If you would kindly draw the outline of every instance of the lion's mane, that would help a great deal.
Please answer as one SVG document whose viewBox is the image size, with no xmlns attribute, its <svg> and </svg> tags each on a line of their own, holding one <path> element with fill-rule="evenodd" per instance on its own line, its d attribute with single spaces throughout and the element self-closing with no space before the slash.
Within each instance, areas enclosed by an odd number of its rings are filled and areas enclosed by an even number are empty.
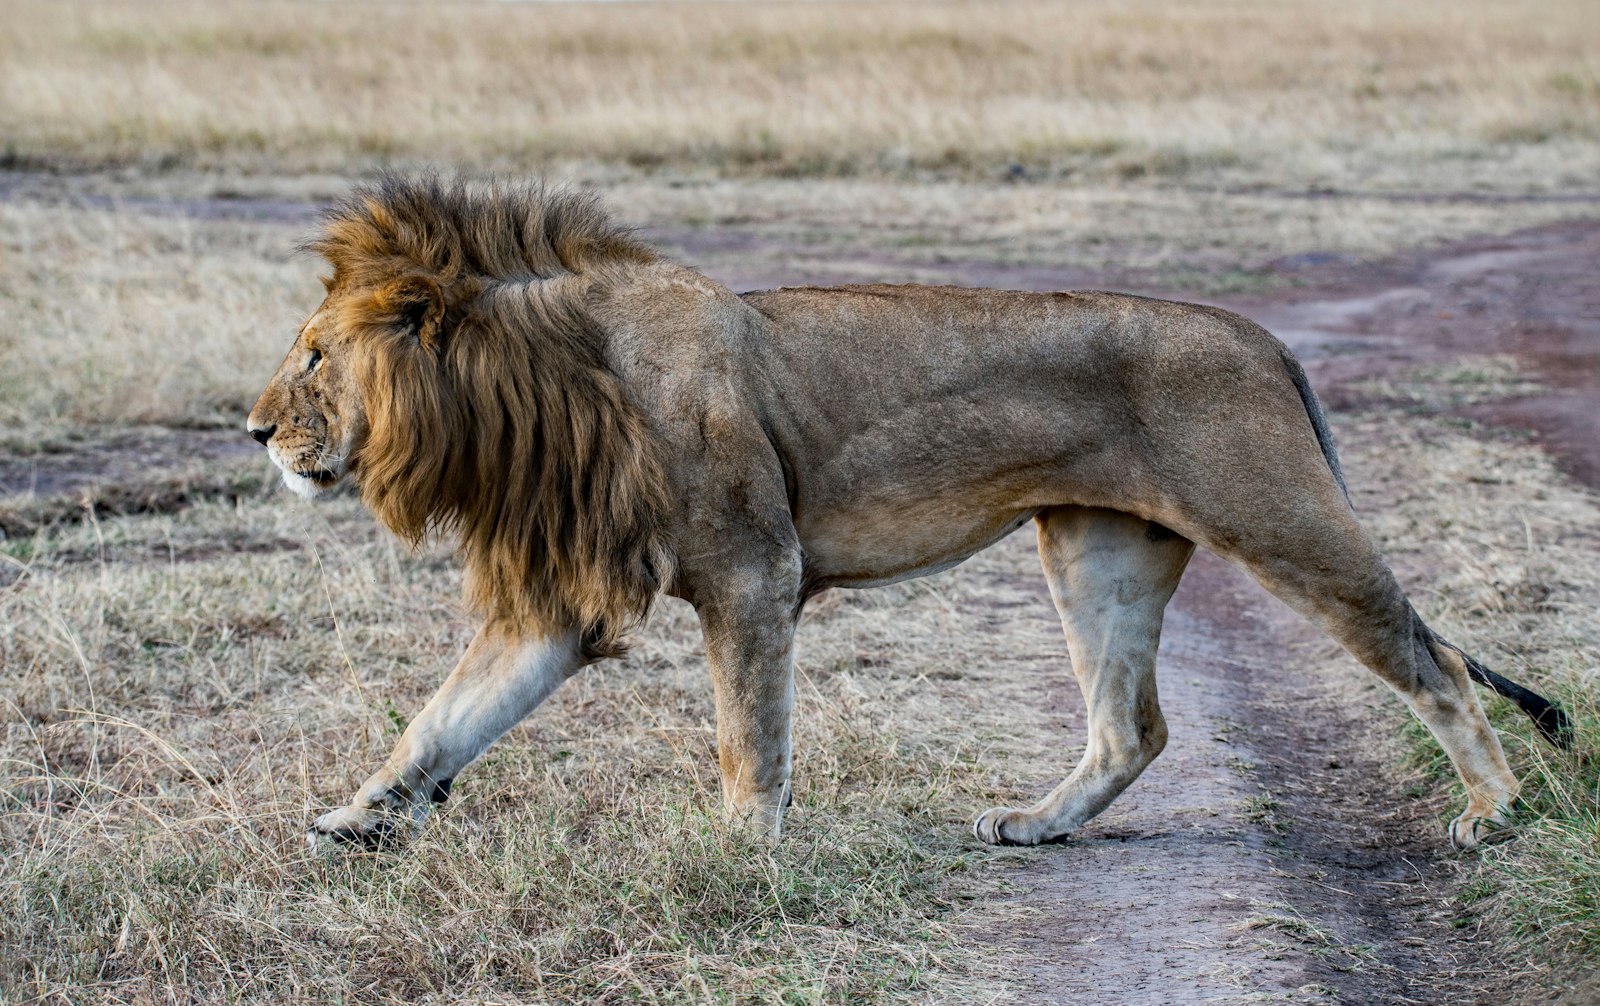
<svg viewBox="0 0 1600 1006">
<path fill-rule="evenodd" d="M 339 330 L 351 337 L 370 430 L 352 462 L 364 501 L 389 528 L 414 545 L 434 530 L 456 534 L 465 564 L 468 602 L 487 616 L 539 631 L 578 625 L 592 657 L 620 653 L 622 632 L 645 613 L 670 571 L 659 528 L 668 497 L 660 450 L 651 426 L 605 361 L 604 338 L 585 307 L 594 280 L 623 263 L 652 261 L 656 254 L 610 221 L 590 196 L 538 186 L 480 185 L 393 176 L 357 191 L 328 214 L 321 236 L 308 246 L 331 263 L 330 304 L 338 304 Z"/>
</svg>

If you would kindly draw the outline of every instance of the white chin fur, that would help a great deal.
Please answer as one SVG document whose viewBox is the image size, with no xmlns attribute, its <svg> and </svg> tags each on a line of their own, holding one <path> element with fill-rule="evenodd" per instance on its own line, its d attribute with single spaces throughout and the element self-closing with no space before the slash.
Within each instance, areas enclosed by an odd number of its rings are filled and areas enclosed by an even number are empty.
<svg viewBox="0 0 1600 1006">
<path fill-rule="evenodd" d="M 286 469 L 281 469 L 282 482 L 291 491 L 305 499 L 313 499 L 317 497 L 323 492 L 323 488 L 310 478 L 290 471 Z"/>
<path fill-rule="evenodd" d="M 325 494 L 334 487 L 334 483 L 321 484 L 316 480 L 293 470 L 279 455 L 278 451 L 269 446 L 269 456 L 274 465 L 279 469 L 283 483 L 291 492 L 305 499 L 314 499 Z M 342 465 L 335 469 L 335 473 L 342 469 Z"/>
</svg>

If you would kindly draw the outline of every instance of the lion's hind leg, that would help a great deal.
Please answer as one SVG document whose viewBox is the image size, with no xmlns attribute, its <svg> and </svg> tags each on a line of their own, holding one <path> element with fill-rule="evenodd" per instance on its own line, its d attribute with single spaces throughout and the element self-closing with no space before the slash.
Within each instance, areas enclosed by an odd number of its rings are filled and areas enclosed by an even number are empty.
<svg viewBox="0 0 1600 1006">
<path fill-rule="evenodd" d="M 1229 529 L 1229 534 L 1196 532 L 1196 536 L 1224 556 L 1243 565 L 1263 586 L 1322 628 L 1398 694 L 1438 740 L 1459 774 L 1469 798 L 1465 810 L 1450 824 L 1450 839 L 1459 848 L 1473 848 L 1488 833 L 1507 822 L 1505 815 L 1517 793 L 1519 783 L 1507 765 L 1497 737 L 1479 705 L 1466 659 L 1427 628 L 1330 479 L 1315 491 L 1257 494 L 1248 522 L 1218 521 L 1211 527 Z"/>
<path fill-rule="evenodd" d="M 1376 598 L 1370 606 L 1349 602 L 1343 617 L 1323 620 L 1325 628 L 1404 700 L 1439 742 L 1450 759 L 1467 793 L 1467 806 L 1449 825 L 1449 838 L 1456 848 L 1469 849 L 1507 824 L 1507 815 L 1520 786 L 1507 764 L 1498 737 L 1483 714 L 1464 657 L 1429 630 L 1395 586 L 1386 603 Z M 1324 601 L 1320 608 L 1336 607 Z"/>
<path fill-rule="evenodd" d="M 1118 511 L 1062 506 L 1042 511 L 1037 518 L 1041 559 L 1064 629 L 1072 662 L 1088 710 L 1087 747 L 1078 767 L 1044 799 L 1026 810 L 995 808 L 980 815 L 973 828 L 979 839 L 992 844 L 1033 845 L 1065 836 L 1100 812 L 1137 777 L 1164 747 L 1167 733 L 1158 702 L 1154 668 L 1163 614 L 1194 548 L 1193 543 L 1161 526 Z"/>
</svg>

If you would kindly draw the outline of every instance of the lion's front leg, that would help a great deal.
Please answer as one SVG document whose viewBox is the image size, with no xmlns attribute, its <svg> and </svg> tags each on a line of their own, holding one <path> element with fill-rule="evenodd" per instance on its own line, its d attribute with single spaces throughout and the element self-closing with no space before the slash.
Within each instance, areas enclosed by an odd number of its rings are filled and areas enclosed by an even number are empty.
<svg viewBox="0 0 1600 1006">
<path fill-rule="evenodd" d="M 505 628 L 485 625 L 474 638 L 453 672 L 406 730 L 383 768 L 367 780 L 348 805 L 317 818 L 307 833 L 313 847 L 325 839 L 375 847 L 392 841 L 404 827 L 421 823 L 431 804 L 444 801 L 458 772 L 482 754 L 491 743 L 527 715 L 585 663 L 578 632 L 569 631 L 543 638 L 530 638 Z"/>
<path fill-rule="evenodd" d="M 793 636 L 798 614 L 798 562 L 779 561 L 774 565 L 730 574 L 715 597 L 696 605 L 703 629 L 716 697 L 718 751 L 724 802 L 735 821 L 777 839 L 788 798 L 791 763 L 791 723 L 794 694 L 792 664 Z"/>
</svg>

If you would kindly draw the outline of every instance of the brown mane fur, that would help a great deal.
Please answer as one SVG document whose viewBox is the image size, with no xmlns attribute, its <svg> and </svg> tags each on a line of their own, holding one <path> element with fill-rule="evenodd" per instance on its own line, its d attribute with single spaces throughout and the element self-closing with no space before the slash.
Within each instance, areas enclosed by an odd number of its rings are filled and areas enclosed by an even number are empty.
<svg viewBox="0 0 1600 1006">
<path fill-rule="evenodd" d="M 387 526 L 413 544 L 435 529 L 456 533 L 466 563 L 468 601 L 488 617 L 539 630 L 579 625 L 593 657 L 619 653 L 621 633 L 647 610 L 668 572 L 669 557 L 660 539 L 659 520 L 668 496 L 655 434 L 603 357 L 605 338 L 586 311 L 587 291 L 618 264 L 654 261 L 655 253 L 612 224 L 590 196 L 542 188 L 389 177 L 330 212 L 321 237 L 309 245 L 335 268 L 328 301 L 351 345 L 370 430 L 352 462 L 364 501 Z"/>
</svg>

